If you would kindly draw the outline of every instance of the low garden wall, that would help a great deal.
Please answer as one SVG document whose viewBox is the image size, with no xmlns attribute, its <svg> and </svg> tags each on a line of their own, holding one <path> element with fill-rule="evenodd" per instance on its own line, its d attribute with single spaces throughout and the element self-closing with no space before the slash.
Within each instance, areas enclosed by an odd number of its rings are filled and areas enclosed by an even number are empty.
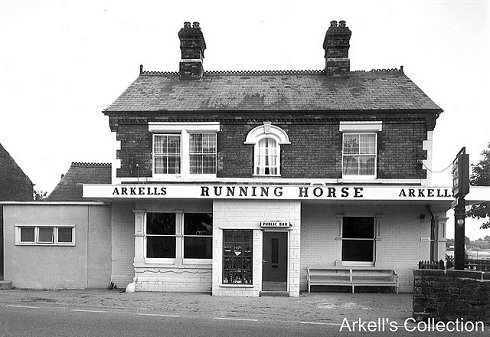
<svg viewBox="0 0 490 337">
<path fill-rule="evenodd" d="M 425 321 L 429 319 L 446 322 L 464 319 L 464 321 L 480 321 L 490 324 L 490 273 L 478 271 L 434 270 L 414 270 L 413 313 L 413 317 L 418 321 Z"/>
</svg>

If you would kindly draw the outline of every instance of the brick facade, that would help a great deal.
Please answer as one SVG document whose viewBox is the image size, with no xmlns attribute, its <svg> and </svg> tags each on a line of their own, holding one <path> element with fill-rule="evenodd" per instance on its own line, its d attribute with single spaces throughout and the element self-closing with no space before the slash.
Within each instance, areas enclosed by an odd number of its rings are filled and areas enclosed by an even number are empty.
<svg viewBox="0 0 490 337">
<path fill-rule="evenodd" d="M 253 173 L 253 145 L 243 144 L 248 132 L 265 121 L 272 120 L 272 124 L 281 128 L 288 134 L 292 144 L 281 146 L 281 178 L 312 178 L 337 179 L 342 177 L 342 134 L 339 130 L 339 122 L 345 120 L 362 120 L 366 116 L 356 115 L 327 117 L 322 114 L 293 119 L 291 115 L 286 115 L 275 121 L 274 114 L 253 114 L 254 119 L 247 118 L 249 114 L 243 114 L 243 119 L 235 120 L 231 123 L 225 116 L 219 114 L 203 120 L 199 113 L 188 113 L 171 118 L 171 122 L 186 121 L 220 121 L 221 130 L 218 134 L 217 177 L 228 178 L 251 178 Z M 435 116 L 420 114 L 403 115 L 403 118 L 383 118 L 382 114 L 380 119 L 383 123 L 383 130 L 378 133 L 378 163 L 377 178 L 382 179 L 425 179 L 427 173 L 421 162 L 427 158 L 427 154 L 423 147 L 423 143 L 427 138 L 427 132 L 432 131 L 435 125 Z M 160 119 L 127 116 L 121 120 L 111 119 L 112 128 L 116 133 L 117 140 L 121 142 L 121 148 L 116 155 L 121 161 L 121 168 L 117 169 L 117 178 L 146 178 L 152 176 L 152 133 L 148 131 L 148 122 L 165 120 L 160 113 Z M 314 123 L 311 119 L 318 119 Z"/>
</svg>

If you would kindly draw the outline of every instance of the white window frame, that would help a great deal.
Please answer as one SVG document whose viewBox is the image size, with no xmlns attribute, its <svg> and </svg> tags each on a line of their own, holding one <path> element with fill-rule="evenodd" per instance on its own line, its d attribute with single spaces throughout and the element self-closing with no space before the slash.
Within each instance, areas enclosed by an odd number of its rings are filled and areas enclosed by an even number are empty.
<svg viewBox="0 0 490 337">
<path fill-rule="evenodd" d="M 287 134 L 284 130 L 277 126 L 271 125 L 271 122 L 264 122 L 264 124 L 256 127 L 248 133 L 244 144 L 254 144 L 253 165 L 253 177 L 281 177 L 281 172 L 280 170 L 281 166 L 281 145 L 287 144 L 291 144 L 289 138 Z M 259 158 L 259 142 L 266 138 L 273 139 L 276 143 L 276 154 L 277 158 L 276 162 L 277 172 L 276 174 L 257 174 L 258 167 L 259 163 L 258 156 Z"/>
<path fill-rule="evenodd" d="M 216 174 L 190 174 L 190 138 L 189 134 L 196 134 L 200 133 L 204 134 L 217 133 L 220 131 L 220 122 L 201 122 L 197 123 L 191 122 L 152 122 L 148 124 L 148 130 L 153 134 L 152 141 L 152 174 L 154 178 L 169 180 L 182 180 L 195 178 L 206 179 L 216 178 Z M 155 173 L 154 160 L 155 162 L 154 145 L 154 136 L 158 134 L 180 135 L 180 141 L 181 145 L 180 154 L 180 174 L 159 174 Z M 216 161 L 218 151 L 216 148 Z"/>
<path fill-rule="evenodd" d="M 145 263 L 154 264 L 160 264 L 183 265 L 190 264 L 194 265 L 199 264 L 205 264 L 207 265 L 212 264 L 212 257 L 208 259 L 184 258 L 184 243 L 185 237 L 196 237 L 196 235 L 184 235 L 184 219 L 186 213 L 201 213 L 205 214 L 211 212 L 197 212 L 169 211 L 161 210 L 163 211 L 152 210 L 145 212 L 143 227 L 144 241 L 143 247 Z M 157 236 L 173 236 L 176 240 L 175 258 L 147 258 L 147 213 L 171 213 L 176 215 L 175 235 L 154 235 Z M 205 236 L 197 236 L 200 237 L 214 237 L 211 235 L 207 235 Z M 211 242 L 214 244 L 212 239 Z"/>
<path fill-rule="evenodd" d="M 156 133 L 158 134 L 153 134 L 152 141 L 152 172 L 154 176 L 178 176 L 181 174 L 182 170 L 182 147 L 183 149 L 182 141 L 182 137 L 180 134 L 164 133 Z M 168 137 L 171 136 L 175 137 L 179 137 L 180 144 L 180 148 L 179 150 L 180 152 L 178 156 L 180 160 L 179 171 L 179 173 L 155 173 L 156 167 L 155 163 L 157 156 L 164 156 L 161 154 L 155 154 L 155 139 L 158 137 L 162 137 L 160 136 L 164 136 Z M 177 157 L 176 154 L 175 157 Z M 168 167 L 167 170 L 168 172 Z"/>
<path fill-rule="evenodd" d="M 379 233 L 379 229 L 378 222 L 376 217 L 371 215 L 342 215 L 340 225 L 340 237 L 341 241 L 340 252 L 340 259 L 343 266 L 375 266 L 376 260 L 376 252 L 377 246 L 376 242 L 378 239 Z M 343 240 L 369 241 L 373 241 L 373 254 L 372 261 L 359 261 L 343 260 L 342 256 L 343 244 Z M 344 226 L 344 218 L 351 218 L 356 218 L 354 217 L 363 218 L 372 218 L 374 222 L 373 231 L 373 238 L 343 238 Z"/>
<path fill-rule="evenodd" d="M 15 236 L 15 245 L 22 246 L 76 246 L 76 239 L 75 235 L 76 231 L 75 229 L 76 225 L 66 224 L 16 224 L 14 236 Z M 45 242 L 39 241 L 39 228 L 53 228 L 53 242 Z M 58 228 L 71 228 L 72 232 L 72 242 L 59 242 L 58 235 Z M 21 241 L 21 228 L 34 228 L 34 241 Z"/>
<path fill-rule="evenodd" d="M 201 132 L 192 131 L 194 132 L 189 132 L 189 174 L 193 176 L 213 175 L 214 176 L 216 175 L 217 167 L 217 134 L 214 132 L 207 132 L 199 131 Z M 214 165 L 215 173 L 212 174 L 208 173 L 194 173 L 190 172 L 191 168 L 190 163 L 191 162 L 190 158 L 192 155 L 205 156 L 213 155 L 214 157 Z M 210 135 L 214 136 L 215 148 L 213 153 L 207 152 L 191 152 L 190 149 L 190 140 L 192 135 Z"/>
<path fill-rule="evenodd" d="M 341 164 L 342 176 L 342 180 L 353 180 L 357 181 L 362 180 L 377 180 L 378 160 L 378 132 L 382 131 L 382 121 L 341 121 L 339 127 L 339 131 L 342 132 L 342 154 L 341 152 L 342 160 Z M 375 149 L 374 154 L 366 154 L 366 156 L 374 156 L 375 159 L 374 164 L 374 174 L 370 175 L 344 175 L 344 156 L 346 156 L 344 153 L 344 140 L 346 134 L 350 135 L 357 134 L 355 135 L 366 134 L 373 134 L 375 138 Z M 362 156 L 362 154 L 358 154 L 357 156 Z"/>
</svg>

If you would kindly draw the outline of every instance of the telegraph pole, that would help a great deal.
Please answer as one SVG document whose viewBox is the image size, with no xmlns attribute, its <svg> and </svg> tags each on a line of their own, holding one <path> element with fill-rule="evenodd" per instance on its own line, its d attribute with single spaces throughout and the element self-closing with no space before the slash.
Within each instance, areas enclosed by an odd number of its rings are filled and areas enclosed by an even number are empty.
<svg viewBox="0 0 490 337">
<path fill-rule="evenodd" d="M 469 191 L 469 155 L 465 153 L 465 146 L 459 152 L 453 162 L 452 170 L 453 188 L 453 196 L 455 199 L 454 216 L 455 228 L 455 232 L 454 255 L 455 263 L 454 270 L 464 270 L 465 250 L 465 197 Z"/>
</svg>

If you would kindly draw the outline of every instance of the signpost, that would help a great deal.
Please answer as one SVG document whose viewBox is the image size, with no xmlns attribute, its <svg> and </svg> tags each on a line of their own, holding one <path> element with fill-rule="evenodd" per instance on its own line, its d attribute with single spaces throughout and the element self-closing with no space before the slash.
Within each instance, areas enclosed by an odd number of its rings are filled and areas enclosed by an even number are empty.
<svg viewBox="0 0 490 337">
<path fill-rule="evenodd" d="M 453 186 L 452 190 L 454 199 L 456 197 L 454 210 L 455 214 L 454 216 L 455 222 L 455 234 L 454 255 L 455 263 L 454 270 L 464 270 L 465 248 L 465 197 L 469 191 L 469 155 L 465 153 L 465 146 L 459 152 L 453 162 L 452 169 L 452 176 Z"/>
</svg>

